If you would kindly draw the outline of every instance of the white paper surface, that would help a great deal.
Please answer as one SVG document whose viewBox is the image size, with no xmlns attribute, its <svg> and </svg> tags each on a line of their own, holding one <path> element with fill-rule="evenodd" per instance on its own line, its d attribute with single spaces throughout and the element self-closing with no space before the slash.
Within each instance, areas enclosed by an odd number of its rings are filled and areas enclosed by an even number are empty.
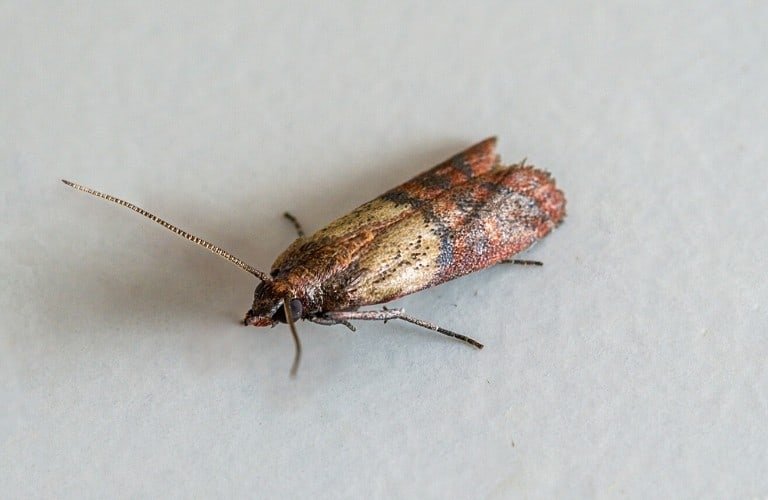
<svg viewBox="0 0 768 500">
<path fill-rule="evenodd" d="M 606 2 L 486 3 L 337 2 L 324 7 L 312 2 L 9 2 L 0 4 L 0 194 L 0 316 L 0 491 L 9 497 L 514 498 L 762 498 L 768 495 L 768 374 L 766 138 L 768 134 L 768 9 L 762 2 Z M 487 135 L 496 134 L 505 161 L 527 160 L 554 173 L 568 200 L 567 222 L 524 257 L 545 261 L 544 268 L 497 267 L 395 302 L 413 315 L 477 337 L 487 345 L 479 352 L 408 324 L 358 324 L 358 333 L 301 323 L 305 357 L 297 381 L 287 378 L 293 349 L 286 326 L 260 330 L 239 326 L 257 284 L 251 276 L 126 210 L 67 189 L 58 179 L 69 178 L 128 199 L 266 269 L 294 235 L 280 213 L 290 209 L 311 231 Z"/>
</svg>

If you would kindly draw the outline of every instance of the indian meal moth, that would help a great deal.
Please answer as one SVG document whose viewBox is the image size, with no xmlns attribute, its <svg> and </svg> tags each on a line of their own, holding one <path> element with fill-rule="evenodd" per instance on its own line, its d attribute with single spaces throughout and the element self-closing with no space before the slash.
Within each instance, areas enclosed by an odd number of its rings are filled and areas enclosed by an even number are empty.
<svg viewBox="0 0 768 500">
<path fill-rule="evenodd" d="M 343 325 L 352 330 L 354 320 L 403 320 L 454 338 L 478 348 L 484 347 L 479 341 L 405 314 L 402 309 L 359 310 L 362 306 L 378 305 L 499 263 L 540 264 L 541 262 L 511 259 L 545 236 L 562 221 L 565 215 L 565 196 L 549 173 L 521 163 L 504 167 L 495 151 L 496 138 L 488 138 L 358 208 L 307 237 L 295 217 L 287 213 L 299 236 L 276 260 L 267 274 L 251 266 L 223 249 L 187 232 L 128 202 L 69 181 L 63 180 L 66 185 L 133 210 L 185 238 L 228 260 L 256 277 L 260 282 L 255 290 L 253 304 L 243 319 L 243 324 L 262 327 L 288 323 L 296 347 L 291 374 L 295 376 L 301 356 L 301 346 L 295 324 L 299 318 L 324 325 Z"/>
</svg>

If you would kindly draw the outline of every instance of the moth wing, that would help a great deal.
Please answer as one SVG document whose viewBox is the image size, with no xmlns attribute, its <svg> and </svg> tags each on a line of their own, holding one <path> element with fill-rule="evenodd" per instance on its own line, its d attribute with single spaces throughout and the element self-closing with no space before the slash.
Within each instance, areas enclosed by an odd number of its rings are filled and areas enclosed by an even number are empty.
<svg viewBox="0 0 768 500">
<path fill-rule="evenodd" d="M 385 229 L 356 252 L 355 265 L 347 271 L 346 279 L 338 280 L 345 283 L 346 304 L 335 304 L 338 308 L 382 303 L 493 265 L 523 251 L 552 230 L 565 216 L 565 200 L 548 173 L 529 167 L 514 166 L 496 168 L 444 192 L 426 204 L 410 203 L 415 209 L 407 216 Z"/>
<path fill-rule="evenodd" d="M 379 232 L 414 213 L 418 203 L 425 204 L 447 191 L 453 189 L 469 180 L 492 170 L 500 162 L 496 150 L 496 138 L 492 137 L 482 141 L 363 205 L 346 215 L 339 218 L 310 236 L 298 239 L 279 256 L 272 266 L 272 276 L 280 274 L 304 263 L 308 254 L 322 255 L 326 262 L 336 258 L 342 258 L 348 253 L 353 253 L 362 245 L 367 244 L 370 236 Z"/>
<path fill-rule="evenodd" d="M 377 230 L 405 217 L 415 210 L 411 205 L 397 202 L 406 198 L 427 201 L 435 198 L 446 191 L 464 183 L 470 179 L 492 170 L 499 160 L 495 151 L 497 138 L 491 137 L 476 144 L 406 182 L 392 189 L 333 222 L 312 236 L 318 238 L 329 237 L 341 240 L 359 233 L 361 229 Z"/>
</svg>

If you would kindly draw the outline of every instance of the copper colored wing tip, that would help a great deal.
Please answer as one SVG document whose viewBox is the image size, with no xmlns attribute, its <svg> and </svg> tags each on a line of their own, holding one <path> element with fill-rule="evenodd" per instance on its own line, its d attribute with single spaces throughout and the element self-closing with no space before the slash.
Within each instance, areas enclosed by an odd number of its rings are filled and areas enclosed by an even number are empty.
<svg viewBox="0 0 768 500">
<path fill-rule="evenodd" d="M 490 153 L 494 152 L 498 141 L 496 136 L 490 136 L 474 145 L 469 149 L 486 149 Z"/>
</svg>

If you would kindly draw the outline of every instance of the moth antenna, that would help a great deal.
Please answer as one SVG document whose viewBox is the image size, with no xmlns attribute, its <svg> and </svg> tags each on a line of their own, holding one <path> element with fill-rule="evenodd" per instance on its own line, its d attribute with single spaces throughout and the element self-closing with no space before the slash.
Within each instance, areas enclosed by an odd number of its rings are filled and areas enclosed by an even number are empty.
<svg viewBox="0 0 768 500">
<path fill-rule="evenodd" d="M 207 249 L 217 255 L 226 259 L 239 267 L 252 274 L 262 281 L 270 281 L 270 278 L 264 273 L 251 266 L 225 250 L 203 239 L 189 233 L 171 224 L 149 212 L 131 203 L 107 194 L 92 189 L 70 181 L 61 179 L 63 183 L 73 188 L 117 204 L 134 211 L 146 217 L 178 235 L 190 241 Z"/>
<path fill-rule="evenodd" d="M 293 337 L 295 345 L 295 354 L 294 359 L 290 373 L 291 378 L 296 376 L 300 362 L 302 349 L 300 341 L 292 314 L 290 306 L 292 298 L 286 297 L 283 304 L 285 315 Z"/>
</svg>

